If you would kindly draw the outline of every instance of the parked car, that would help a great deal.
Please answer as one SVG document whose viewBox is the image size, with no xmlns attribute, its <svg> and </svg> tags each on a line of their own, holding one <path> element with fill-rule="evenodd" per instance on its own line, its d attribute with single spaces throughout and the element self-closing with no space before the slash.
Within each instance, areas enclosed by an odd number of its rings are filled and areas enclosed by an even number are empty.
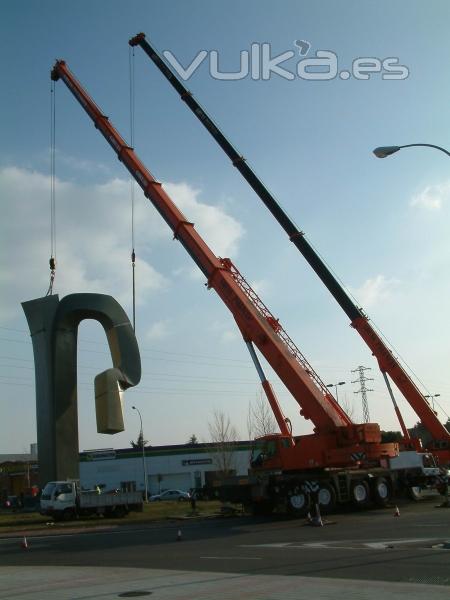
<svg viewBox="0 0 450 600">
<path fill-rule="evenodd" d="M 162 501 L 166 500 L 177 501 L 185 501 L 190 500 L 190 494 L 186 492 L 179 490 L 166 490 L 160 494 L 152 495 L 149 499 L 151 502 L 156 501 Z"/>
</svg>

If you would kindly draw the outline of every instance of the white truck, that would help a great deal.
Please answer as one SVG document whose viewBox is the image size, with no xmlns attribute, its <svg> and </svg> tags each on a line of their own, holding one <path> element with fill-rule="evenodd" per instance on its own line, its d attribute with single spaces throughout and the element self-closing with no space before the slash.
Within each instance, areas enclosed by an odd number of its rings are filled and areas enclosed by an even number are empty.
<svg viewBox="0 0 450 600">
<path fill-rule="evenodd" d="M 40 503 L 40 513 L 51 517 L 55 520 L 68 520 L 91 515 L 102 515 L 106 517 L 124 517 L 131 511 L 143 511 L 143 500 L 141 492 L 125 492 L 115 491 L 102 493 L 98 490 L 82 491 L 78 481 L 53 481 L 47 483 L 42 492 Z"/>
</svg>

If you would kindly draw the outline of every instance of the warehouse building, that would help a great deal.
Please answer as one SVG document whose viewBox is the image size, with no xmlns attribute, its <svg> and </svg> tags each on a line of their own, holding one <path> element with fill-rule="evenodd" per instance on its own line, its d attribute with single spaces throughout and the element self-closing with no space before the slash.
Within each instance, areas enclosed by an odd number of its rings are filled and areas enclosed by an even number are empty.
<svg viewBox="0 0 450 600">
<path fill-rule="evenodd" d="M 142 450 L 133 448 L 87 450 L 80 453 L 80 477 L 82 488 L 89 489 L 97 486 L 106 491 L 116 489 L 145 492 L 144 476 L 144 465 L 147 475 L 149 495 L 157 494 L 169 489 L 188 491 L 194 488 L 199 489 L 208 484 L 217 477 L 225 460 L 232 474 L 241 476 L 247 475 L 250 461 L 252 444 L 248 441 L 241 441 L 230 444 L 218 446 L 210 443 L 201 443 L 190 445 L 174 445 L 147 447 L 143 458 Z"/>
</svg>

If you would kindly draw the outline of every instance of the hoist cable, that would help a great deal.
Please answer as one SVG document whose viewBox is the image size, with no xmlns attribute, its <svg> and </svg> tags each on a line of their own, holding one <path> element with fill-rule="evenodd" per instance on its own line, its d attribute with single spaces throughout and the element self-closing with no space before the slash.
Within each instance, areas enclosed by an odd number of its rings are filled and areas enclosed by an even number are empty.
<svg viewBox="0 0 450 600">
<path fill-rule="evenodd" d="M 135 229 L 134 225 L 135 213 L 135 182 L 132 176 L 130 178 L 131 212 L 131 254 L 132 276 L 132 316 L 133 328 L 135 331 L 136 313 L 136 293 L 135 270 L 135 261 L 136 257 L 135 250 Z M 129 47 L 129 87 L 130 121 L 130 146 L 134 148 L 134 123 L 135 103 L 134 50 L 134 48 Z"/>
<path fill-rule="evenodd" d="M 50 96 L 51 100 L 50 105 L 50 154 L 50 206 L 50 257 L 49 261 L 50 273 L 50 281 L 46 296 L 53 294 L 53 287 L 56 269 L 56 196 L 55 173 L 56 136 L 56 99 L 55 82 L 51 80 L 51 85 Z"/>
</svg>

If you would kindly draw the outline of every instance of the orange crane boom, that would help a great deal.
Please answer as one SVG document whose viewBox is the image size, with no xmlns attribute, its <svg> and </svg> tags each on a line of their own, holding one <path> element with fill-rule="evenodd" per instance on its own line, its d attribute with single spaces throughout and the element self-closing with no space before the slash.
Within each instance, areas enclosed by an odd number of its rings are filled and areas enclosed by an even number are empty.
<svg viewBox="0 0 450 600">
<path fill-rule="evenodd" d="M 357 331 L 376 358 L 384 378 L 404 435 L 405 441 L 410 442 L 409 434 L 405 426 L 386 374 L 390 376 L 398 388 L 432 436 L 435 442 L 432 450 L 446 462 L 450 462 L 450 434 L 440 421 L 429 403 L 381 337 L 373 327 L 361 308 L 357 307 L 344 289 L 308 241 L 303 232 L 299 230 L 251 168 L 245 159 L 233 146 L 215 123 L 148 41 L 144 33 L 140 33 L 129 40 L 130 46 L 140 46 L 180 96 L 185 103 L 230 159 L 233 165 L 249 184 L 287 234 L 290 240 L 297 248 L 350 319 L 352 327 Z"/>
<path fill-rule="evenodd" d="M 355 459 L 350 456 L 358 450 L 373 460 L 382 455 L 395 455 L 397 451 L 396 444 L 380 444 L 380 432 L 378 424 L 354 424 L 336 401 L 279 323 L 248 284 L 230 260 L 217 258 L 195 229 L 194 224 L 187 220 L 155 178 L 144 165 L 72 74 L 64 61 L 58 59 L 51 73 L 52 80 L 62 79 L 136 181 L 171 229 L 175 238 L 180 242 L 205 276 L 209 288 L 213 288 L 231 312 L 246 342 L 254 344 L 272 367 L 299 405 L 303 417 L 312 421 L 315 427 L 315 434 L 306 437 L 314 451 L 314 460 L 309 463 L 318 466 L 354 463 Z M 307 465 L 306 446 L 300 444 L 297 455 L 305 455 L 303 459 Z M 278 424 L 284 419 L 279 415 Z"/>
</svg>

